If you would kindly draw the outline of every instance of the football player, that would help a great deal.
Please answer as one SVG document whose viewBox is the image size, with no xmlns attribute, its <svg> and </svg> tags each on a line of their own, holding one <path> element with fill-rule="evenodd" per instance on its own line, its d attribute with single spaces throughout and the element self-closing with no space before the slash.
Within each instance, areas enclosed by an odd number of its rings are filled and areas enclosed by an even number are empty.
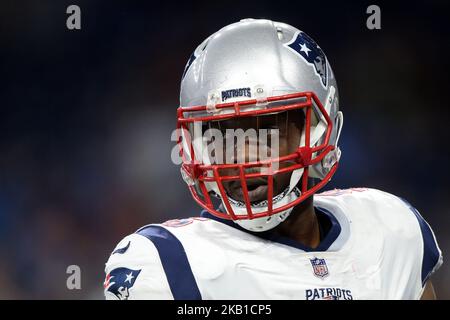
<svg viewBox="0 0 450 320">
<path fill-rule="evenodd" d="M 338 143 L 344 117 L 339 108 L 338 88 L 332 69 L 323 51 L 307 34 L 288 24 L 266 20 L 246 19 L 225 27 L 209 37 L 197 47 L 187 63 L 182 77 L 179 109 L 177 113 L 182 175 L 195 201 L 204 209 L 199 216 L 144 226 L 118 243 L 106 264 L 105 297 L 113 299 L 364 299 L 431 299 L 436 297 L 429 277 L 442 265 L 442 255 L 432 230 L 417 210 L 404 199 L 376 189 L 356 188 L 318 193 L 330 180 L 337 169 L 341 153 Z"/>
</svg>

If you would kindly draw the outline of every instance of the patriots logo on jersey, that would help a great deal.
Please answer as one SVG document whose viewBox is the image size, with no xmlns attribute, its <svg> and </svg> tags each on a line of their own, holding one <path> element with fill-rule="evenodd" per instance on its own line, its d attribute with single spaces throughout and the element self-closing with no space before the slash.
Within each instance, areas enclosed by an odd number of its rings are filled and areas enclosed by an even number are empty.
<svg viewBox="0 0 450 320">
<path fill-rule="evenodd" d="M 318 45 L 306 34 L 300 31 L 294 38 L 294 40 L 286 45 L 292 49 L 302 57 L 306 62 L 314 67 L 316 75 L 320 78 L 321 83 L 326 89 L 328 80 L 327 67 L 327 61 L 324 53 Z"/>
<path fill-rule="evenodd" d="M 131 241 L 129 241 L 127 245 L 125 247 L 117 249 L 112 252 L 112 254 L 123 254 L 127 251 L 130 246 Z"/>
<path fill-rule="evenodd" d="M 129 269 L 124 267 L 120 267 L 112 270 L 111 272 L 107 274 L 104 284 L 105 292 L 109 292 L 113 294 L 120 300 L 127 300 L 129 296 L 129 291 L 133 286 L 137 278 L 141 271 L 142 270 L 137 270 Z"/>
<path fill-rule="evenodd" d="M 313 258 L 315 259 L 310 259 L 311 264 L 313 268 L 314 275 L 322 279 L 329 275 L 329 273 L 327 265 L 325 259 Z"/>
</svg>

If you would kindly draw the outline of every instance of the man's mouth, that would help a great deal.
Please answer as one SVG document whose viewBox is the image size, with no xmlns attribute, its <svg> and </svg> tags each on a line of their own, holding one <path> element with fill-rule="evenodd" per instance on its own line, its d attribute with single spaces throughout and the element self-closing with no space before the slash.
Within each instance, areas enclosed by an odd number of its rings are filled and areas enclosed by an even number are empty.
<svg viewBox="0 0 450 320">
<path fill-rule="evenodd" d="M 259 202 L 267 199 L 267 195 L 268 187 L 266 178 L 256 178 L 254 179 L 248 179 L 246 184 L 247 184 L 248 195 L 250 202 Z M 240 181 L 234 181 L 230 183 L 229 194 L 234 200 L 241 201 L 245 201 L 243 191 L 242 185 L 241 185 Z"/>
</svg>

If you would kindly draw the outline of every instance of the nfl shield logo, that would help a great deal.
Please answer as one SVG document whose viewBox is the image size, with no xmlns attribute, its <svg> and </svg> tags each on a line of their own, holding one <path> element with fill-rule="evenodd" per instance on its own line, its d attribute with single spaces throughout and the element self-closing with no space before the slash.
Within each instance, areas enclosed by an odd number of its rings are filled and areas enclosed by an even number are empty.
<svg viewBox="0 0 450 320">
<path fill-rule="evenodd" d="M 322 279 L 326 277 L 329 274 L 325 259 L 313 258 L 315 259 L 310 259 L 311 264 L 313 268 L 314 275 Z"/>
</svg>

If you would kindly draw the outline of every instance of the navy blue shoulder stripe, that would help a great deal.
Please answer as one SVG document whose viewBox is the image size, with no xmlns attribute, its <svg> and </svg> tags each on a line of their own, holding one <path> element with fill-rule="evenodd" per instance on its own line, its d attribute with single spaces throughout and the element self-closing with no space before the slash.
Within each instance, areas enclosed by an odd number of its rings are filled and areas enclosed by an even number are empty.
<svg viewBox="0 0 450 320">
<path fill-rule="evenodd" d="M 201 300 L 202 298 L 191 268 L 185 251 L 181 243 L 173 234 L 163 227 L 154 225 L 148 225 L 135 232 L 149 239 L 155 246 L 159 254 L 170 288 L 175 300 Z"/>
<path fill-rule="evenodd" d="M 409 202 L 402 198 L 400 198 L 410 209 L 415 215 L 419 223 L 423 239 L 424 248 L 422 266 L 422 270 L 421 277 L 423 286 L 430 276 L 434 269 L 438 263 L 440 258 L 440 252 L 432 231 L 428 224 L 415 207 L 412 206 Z"/>
</svg>

